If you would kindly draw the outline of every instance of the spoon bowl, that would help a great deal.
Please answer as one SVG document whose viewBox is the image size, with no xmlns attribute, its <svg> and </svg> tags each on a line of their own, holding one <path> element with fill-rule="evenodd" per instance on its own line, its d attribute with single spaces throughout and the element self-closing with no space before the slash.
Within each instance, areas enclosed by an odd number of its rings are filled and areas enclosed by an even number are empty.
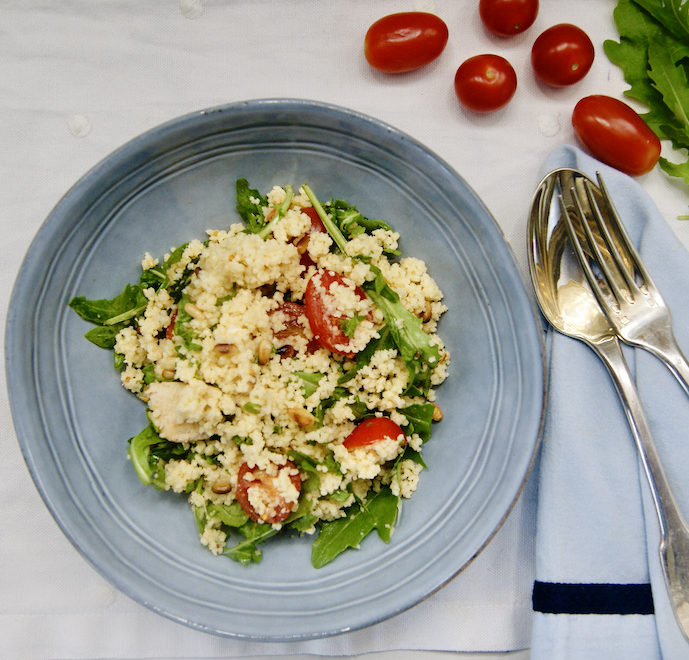
<svg viewBox="0 0 689 660">
<path fill-rule="evenodd" d="M 614 330 L 601 309 L 569 244 L 566 227 L 558 198 L 562 197 L 565 207 L 572 208 L 570 189 L 588 177 L 577 170 L 563 168 L 554 171 L 544 178 L 537 189 L 532 202 L 528 225 L 529 248 L 528 253 L 530 275 L 539 306 L 547 320 L 561 333 L 583 341 L 590 345 L 616 340 Z"/>
</svg>

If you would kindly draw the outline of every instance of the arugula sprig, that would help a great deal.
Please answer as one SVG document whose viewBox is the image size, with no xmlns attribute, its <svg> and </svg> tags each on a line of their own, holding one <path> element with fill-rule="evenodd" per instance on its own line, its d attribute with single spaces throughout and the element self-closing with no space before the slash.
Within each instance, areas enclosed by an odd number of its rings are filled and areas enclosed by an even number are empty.
<svg viewBox="0 0 689 660">
<path fill-rule="evenodd" d="M 364 501 L 357 502 L 348 509 L 345 517 L 330 522 L 322 523 L 318 537 L 314 541 L 312 547 L 311 561 L 314 568 L 321 568 L 330 562 L 343 552 L 349 548 L 358 548 L 361 541 L 374 529 L 385 543 L 389 543 L 398 512 L 399 497 L 392 494 L 389 488 L 383 487 L 377 492 L 372 494 Z"/>
<path fill-rule="evenodd" d="M 423 329 L 421 319 L 413 315 L 403 306 L 397 293 L 387 285 L 380 270 L 376 267 L 371 265 L 371 271 L 376 275 L 372 281 L 364 283 L 363 288 L 367 295 L 383 314 L 391 337 L 408 370 L 410 377 L 410 384 L 419 385 L 422 391 L 426 392 L 430 385 L 430 373 L 439 363 L 440 355 L 438 347 L 430 342 L 430 337 Z"/>
<path fill-rule="evenodd" d="M 117 334 L 123 328 L 131 324 L 146 309 L 148 301 L 144 293 L 147 288 L 159 289 L 166 288 L 175 302 L 179 301 L 193 269 L 188 266 L 178 279 L 172 282 L 168 275 L 169 269 L 181 260 L 187 244 L 184 243 L 171 252 L 162 265 L 143 271 L 138 282 L 134 284 L 127 284 L 120 294 L 111 299 L 88 299 L 83 296 L 75 296 L 67 303 L 82 319 L 97 326 L 84 333 L 84 337 L 99 347 L 110 349 L 114 347 Z"/>
<path fill-rule="evenodd" d="M 153 423 L 149 421 L 148 425 L 135 436 L 129 439 L 128 455 L 134 469 L 141 482 L 146 485 L 152 485 L 158 489 L 166 489 L 164 467 L 167 461 L 174 458 L 180 460 L 190 457 L 194 453 L 179 443 L 174 443 L 164 439 L 158 433 Z"/>
<path fill-rule="evenodd" d="M 263 213 L 263 208 L 269 205 L 267 199 L 256 189 L 250 188 L 246 179 L 241 178 L 236 181 L 236 208 L 246 225 L 246 232 L 256 234 L 265 239 L 273 232 L 274 228 L 290 207 L 293 197 L 293 188 L 289 185 L 285 186 L 286 197 L 280 205 L 274 208 L 272 218 L 267 223 Z"/>
<path fill-rule="evenodd" d="M 619 0 L 614 12 L 614 18 L 621 41 L 605 40 L 603 49 L 610 61 L 622 69 L 625 80 L 631 87 L 624 94 L 645 104 L 649 110 L 640 116 L 661 140 L 670 140 L 676 150 L 689 149 L 689 11 L 685 0 Z M 682 178 L 689 185 L 689 161 L 674 163 L 661 156 L 658 164 L 669 175 Z"/>
<path fill-rule="evenodd" d="M 421 319 L 417 318 L 403 306 L 398 295 L 386 282 L 379 268 L 369 264 L 373 279 L 364 283 L 362 287 L 365 292 L 382 313 L 385 320 L 387 331 L 404 362 L 410 375 L 410 384 L 415 385 L 422 392 L 428 391 L 430 384 L 430 372 L 438 365 L 440 356 L 438 347 L 430 342 L 430 337 L 423 329 Z M 304 184 L 302 188 L 320 217 L 326 229 L 342 253 L 347 255 L 347 242 L 340 228 L 326 212 L 316 196 L 308 185 Z M 374 344 L 368 344 L 373 350 L 368 357 L 378 349 Z M 349 379 L 354 374 L 350 374 L 345 378 Z"/>
</svg>

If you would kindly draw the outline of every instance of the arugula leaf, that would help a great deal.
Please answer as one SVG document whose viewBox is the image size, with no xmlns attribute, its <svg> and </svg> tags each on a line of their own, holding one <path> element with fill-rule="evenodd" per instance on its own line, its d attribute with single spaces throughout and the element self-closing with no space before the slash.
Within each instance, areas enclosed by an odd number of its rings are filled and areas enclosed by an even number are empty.
<svg viewBox="0 0 689 660">
<path fill-rule="evenodd" d="M 241 527 L 248 522 L 249 516 L 243 510 L 238 502 L 235 501 L 228 505 L 209 503 L 206 507 L 208 517 L 216 517 L 220 519 L 223 524 L 232 527 L 237 528 Z"/>
<path fill-rule="evenodd" d="M 689 94 L 687 90 L 687 59 L 689 55 L 689 6 L 685 0 L 619 0 L 613 14 L 620 37 L 619 43 L 611 40 L 604 41 L 604 50 L 610 61 L 622 69 L 625 80 L 630 86 L 625 95 L 642 102 L 648 107 L 648 111 L 640 116 L 661 140 L 670 140 L 676 150 L 689 148 Z M 689 185 L 689 160 L 683 163 L 673 163 L 665 158 L 659 158 L 660 167 L 669 175 L 682 177 Z"/>
<path fill-rule="evenodd" d="M 389 542 L 390 538 L 397 515 L 399 500 L 387 487 L 383 487 L 379 492 L 375 493 L 362 503 L 354 505 L 348 509 L 346 517 L 324 523 L 321 527 L 319 534 L 312 546 L 311 562 L 314 568 L 320 568 L 324 566 L 348 548 L 358 548 L 361 541 L 375 528 L 380 538 L 385 542 Z"/>
<path fill-rule="evenodd" d="M 398 457 L 402 460 L 411 460 L 416 463 L 420 465 L 425 469 L 428 469 L 428 467 L 419 451 L 412 449 L 408 444 L 402 454 Z"/>
<path fill-rule="evenodd" d="M 636 3 L 643 8 L 676 37 L 679 39 L 689 39 L 689 16 L 688 7 L 685 0 L 635 0 Z"/>
<path fill-rule="evenodd" d="M 312 412 L 318 424 L 322 424 L 326 410 L 334 406 L 336 402 L 350 395 L 347 389 L 343 387 L 336 387 L 331 395 L 325 399 L 321 400 L 317 407 Z"/>
<path fill-rule="evenodd" d="M 293 188 L 288 184 L 285 188 L 286 196 L 282 203 L 273 209 L 273 215 L 271 219 L 260 231 L 256 232 L 260 237 L 264 239 L 272 233 L 276 225 L 289 209 L 293 198 Z"/>
<path fill-rule="evenodd" d="M 162 265 L 153 267 L 143 271 L 139 282 L 145 287 L 151 287 L 155 289 L 166 288 L 170 285 L 170 280 L 168 276 L 168 270 L 174 265 L 180 261 L 189 242 L 185 242 L 172 251 Z"/>
<path fill-rule="evenodd" d="M 400 355 L 405 363 L 410 375 L 410 383 L 423 382 L 423 390 L 427 391 L 430 384 L 429 380 L 430 372 L 438 365 L 440 356 L 438 347 L 430 342 L 430 337 L 423 329 L 421 320 L 406 309 L 400 301 L 398 294 L 388 286 L 378 268 L 371 266 L 371 270 L 375 273 L 376 277 L 372 282 L 366 282 L 362 287 L 384 316 L 387 327 Z"/>
<path fill-rule="evenodd" d="M 407 418 L 408 423 L 403 429 L 408 436 L 415 433 L 425 442 L 429 441 L 431 434 L 432 417 L 434 408 L 433 403 L 426 403 L 424 404 L 413 404 L 404 408 L 399 411 Z"/>
<path fill-rule="evenodd" d="M 345 236 L 352 237 L 365 232 L 370 233 L 376 229 L 384 229 L 390 231 L 393 229 L 385 222 L 380 220 L 369 219 L 359 212 L 357 208 L 342 200 L 331 199 L 327 206 L 333 220 Z"/>
<path fill-rule="evenodd" d="M 320 381 L 325 375 L 324 373 L 311 373 L 300 371 L 296 371 L 292 374 L 296 376 L 302 381 L 302 387 L 305 398 L 309 398 L 317 389 Z"/>
<path fill-rule="evenodd" d="M 125 360 L 124 355 L 120 353 L 114 352 L 113 355 L 113 366 L 116 371 L 120 371 L 124 370 L 125 366 Z"/>
<path fill-rule="evenodd" d="M 257 563 L 261 561 L 262 557 L 262 552 L 258 545 L 279 532 L 270 525 L 262 523 L 248 522 L 238 528 L 238 531 L 245 539 L 233 547 L 228 548 L 224 548 L 222 554 L 246 566 L 253 562 Z"/>
<path fill-rule="evenodd" d="M 247 179 L 241 178 L 236 181 L 236 208 L 240 216 L 244 222 L 249 233 L 257 233 L 264 227 L 266 223 L 262 208 L 268 205 L 266 197 L 260 194 L 259 190 L 250 188 Z"/>
<path fill-rule="evenodd" d="M 367 317 L 355 313 L 352 317 L 345 319 L 340 322 L 340 328 L 346 337 L 350 338 L 354 336 L 357 326 Z"/>
<path fill-rule="evenodd" d="M 649 77 L 655 87 L 660 93 L 665 104 L 669 108 L 672 115 L 685 135 L 689 130 L 689 86 L 686 72 L 683 68 L 675 66 L 675 56 L 670 47 L 669 39 L 657 39 L 649 43 L 648 50 Z"/>
<path fill-rule="evenodd" d="M 271 220 L 267 223 L 262 209 L 268 205 L 267 197 L 261 195 L 257 189 L 250 188 L 246 179 L 241 178 L 236 181 L 236 208 L 246 227 L 245 232 L 256 234 L 265 239 L 273 230 L 276 225 L 289 208 L 293 197 L 293 188 L 289 185 L 285 186 L 286 198 L 279 206 L 274 208 Z"/>
<path fill-rule="evenodd" d="M 352 379 L 361 368 L 369 363 L 373 354 L 379 350 L 394 348 L 395 345 L 390 334 L 390 331 L 386 325 L 379 332 L 379 337 L 371 339 L 365 348 L 357 354 L 355 363 L 344 373 L 338 379 L 338 384 L 342 384 Z"/>
<path fill-rule="evenodd" d="M 183 343 L 186 349 L 193 351 L 200 351 L 202 347 L 195 342 L 196 336 L 194 332 L 186 325 L 191 321 L 192 317 L 184 310 L 185 306 L 190 300 L 188 296 L 182 295 L 178 303 L 177 313 L 175 321 L 174 330 L 175 336 L 179 336 Z"/>
<path fill-rule="evenodd" d="M 164 474 L 164 467 L 160 460 L 160 455 L 153 452 L 151 447 L 168 442 L 161 437 L 151 422 L 137 435 L 129 439 L 128 455 L 138 477 L 146 485 L 152 485 L 159 489 L 164 489 L 165 485 Z"/>
<path fill-rule="evenodd" d="M 127 284 L 121 293 L 111 299 L 89 300 L 82 296 L 74 297 L 67 303 L 83 320 L 99 325 L 115 325 L 130 319 L 141 313 L 146 308 L 147 300 L 143 292 L 143 287 L 139 285 L 133 285 Z"/>
<path fill-rule="evenodd" d="M 97 326 L 91 329 L 84 334 L 85 338 L 92 343 L 102 348 L 111 349 L 115 346 L 117 335 L 121 329 L 125 327 L 125 323 L 120 323 L 116 325 L 100 326 Z"/>
</svg>

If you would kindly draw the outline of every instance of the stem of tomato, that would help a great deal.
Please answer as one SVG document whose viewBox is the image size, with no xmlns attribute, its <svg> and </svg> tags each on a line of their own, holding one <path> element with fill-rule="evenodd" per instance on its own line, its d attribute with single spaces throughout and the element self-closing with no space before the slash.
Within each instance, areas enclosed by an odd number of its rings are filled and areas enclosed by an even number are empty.
<svg viewBox="0 0 689 660">
<path fill-rule="evenodd" d="M 337 226 L 326 212 L 321 204 L 313 192 L 307 184 L 303 184 L 302 189 L 307 196 L 322 221 L 325 228 L 340 250 L 343 254 L 347 255 L 346 246 L 347 241 Z"/>
<path fill-rule="evenodd" d="M 285 200 L 280 205 L 276 207 L 274 215 L 270 222 L 257 233 L 263 240 L 271 234 L 279 220 L 286 213 L 289 208 L 293 198 L 293 190 L 291 185 L 287 185 L 285 188 L 286 193 Z"/>
</svg>

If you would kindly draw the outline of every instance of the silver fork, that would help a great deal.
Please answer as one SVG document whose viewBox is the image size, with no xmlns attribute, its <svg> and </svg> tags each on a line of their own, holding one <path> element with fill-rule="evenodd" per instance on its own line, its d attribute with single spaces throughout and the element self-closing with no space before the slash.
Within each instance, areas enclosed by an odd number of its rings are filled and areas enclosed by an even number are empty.
<svg viewBox="0 0 689 660">
<path fill-rule="evenodd" d="M 577 177 L 571 192 L 580 227 L 575 227 L 576 238 L 573 242 L 573 247 L 581 263 L 589 283 L 601 306 L 617 334 L 623 341 L 647 350 L 664 362 L 689 395 L 689 365 L 677 343 L 672 328 L 671 313 L 632 244 L 615 208 L 601 175 L 597 173 L 598 187 L 585 177 Z"/>
</svg>

